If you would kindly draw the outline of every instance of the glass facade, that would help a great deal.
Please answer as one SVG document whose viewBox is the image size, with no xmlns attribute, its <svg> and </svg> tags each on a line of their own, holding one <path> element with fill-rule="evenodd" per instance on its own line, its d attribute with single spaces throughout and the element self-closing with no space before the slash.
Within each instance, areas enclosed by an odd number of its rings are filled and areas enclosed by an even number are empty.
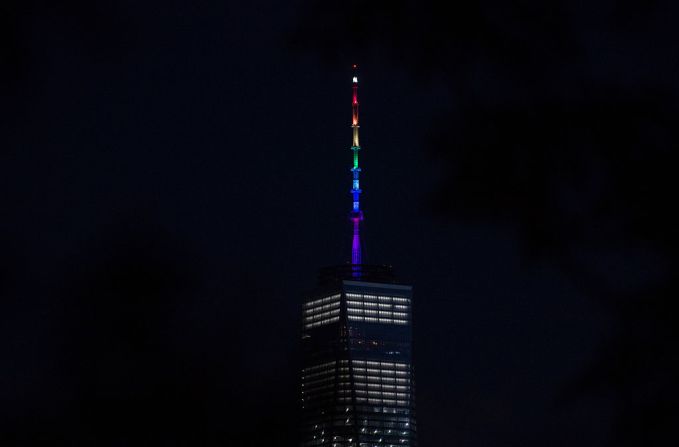
<svg viewBox="0 0 679 447">
<path fill-rule="evenodd" d="M 411 335 L 411 312 L 412 286 L 396 283 L 387 267 L 373 267 L 374 275 L 367 268 L 358 281 L 343 265 L 334 271 L 326 269 L 321 275 L 321 285 L 304 301 L 302 324 L 303 362 L 301 374 L 301 397 L 302 409 L 301 446 L 353 446 L 357 447 L 416 446 L 415 385 L 412 364 Z"/>
</svg>

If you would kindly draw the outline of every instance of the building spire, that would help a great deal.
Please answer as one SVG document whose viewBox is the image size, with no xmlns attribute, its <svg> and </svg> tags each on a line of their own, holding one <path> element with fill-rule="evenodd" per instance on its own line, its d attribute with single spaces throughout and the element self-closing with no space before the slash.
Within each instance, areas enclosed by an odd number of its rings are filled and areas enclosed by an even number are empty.
<svg viewBox="0 0 679 447">
<path fill-rule="evenodd" d="M 363 219 L 363 213 L 360 207 L 360 197 L 361 191 L 359 181 L 360 170 L 359 163 L 359 152 L 361 148 L 359 143 L 358 82 L 357 65 L 353 65 L 352 89 L 353 93 L 352 98 L 352 144 L 351 149 L 353 153 L 352 182 L 351 194 L 353 199 L 352 210 L 350 214 L 350 219 L 353 227 L 351 264 L 352 264 L 353 277 L 360 278 L 361 274 L 360 266 L 362 261 L 360 230 L 360 223 Z"/>
</svg>

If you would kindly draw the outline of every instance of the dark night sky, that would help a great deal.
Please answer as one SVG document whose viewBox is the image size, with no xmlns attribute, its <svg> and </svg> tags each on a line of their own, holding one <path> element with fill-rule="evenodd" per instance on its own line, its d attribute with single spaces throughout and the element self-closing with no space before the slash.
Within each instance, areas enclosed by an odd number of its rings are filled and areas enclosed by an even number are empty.
<svg viewBox="0 0 679 447">
<path fill-rule="evenodd" d="M 671 254 L 676 247 L 675 223 L 665 203 L 674 203 L 668 157 L 678 142 L 676 6 L 651 1 L 638 11 L 631 2 L 595 2 L 590 6 L 537 6 L 540 2 L 451 3 L 457 12 L 445 13 L 426 0 L 414 13 L 409 2 L 241 2 L 123 1 L 108 5 L 69 0 L 58 3 L 11 0 L 0 8 L 2 121 L 0 244 L 0 444 L 5 445 L 296 445 L 299 306 L 321 266 L 343 263 L 349 255 L 350 63 L 360 63 L 362 180 L 368 262 L 390 264 L 416 288 L 415 342 L 421 446 L 601 445 L 619 439 L 653 445 L 678 434 L 665 423 L 677 415 L 655 397 L 677 395 L 664 341 L 676 335 L 676 305 L 666 301 L 676 291 Z M 633 429 L 625 425 L 641 407 L 647 417 Z"/>
</svg>

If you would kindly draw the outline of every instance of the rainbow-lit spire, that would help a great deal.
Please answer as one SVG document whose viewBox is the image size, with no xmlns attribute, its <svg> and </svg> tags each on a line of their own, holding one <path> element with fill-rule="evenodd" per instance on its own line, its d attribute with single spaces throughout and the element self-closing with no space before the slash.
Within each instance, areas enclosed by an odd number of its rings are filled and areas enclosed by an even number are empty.
<svg viewBox="0 0 679 447">
<path fill-rule="evenodd" d="M 360 231 L 360 223 L 363 219 L 363 213 L 360 208 L 360 197 L 361 191 L 359 181 L 360 170 L 359 163 L 359 153 L 360 149 L 359 139 L 358 86 L 357 65 L 353 64 L 352 88 L 353 92 L 352 99 L 352 130 L 353 136 L 351 149 L 353 153 L 352 182 L 351 194 L 353 199 L 352 210 L 350 214 L 350 218 L 353 227 L 352 248 L 352 254 L 351 263 L 353 267 L 353 277 L 361 277 L 360 266 L 362 262 Z"/>
</svg>

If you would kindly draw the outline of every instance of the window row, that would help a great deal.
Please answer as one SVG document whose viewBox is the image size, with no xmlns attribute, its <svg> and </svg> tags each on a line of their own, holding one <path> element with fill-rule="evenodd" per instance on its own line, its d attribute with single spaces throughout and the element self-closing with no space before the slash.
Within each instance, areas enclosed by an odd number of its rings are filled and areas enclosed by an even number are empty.
<svg viewBox="0 0 679 447">
<path fill-rule="evenodd" d="M 308 386 L 303 386 L 302 394 L 314 394 L 323 391 L 335 388 L 335 384 L 333 383 L 326 384 L 318 383 L 320 384 L 316 384 Z"/>
<path fill-rule="evenodd" d="M 335 361 L 331 361 L 308 367 L 303 369 L 304 372 L 310 372 L 329 367 L 333 367 L 335 366 L 337 362 Z"/>
<path fill-rule="evenodd" d="M 385 303 L 367 302 L 363 301 L 347 300 L 347 304 L 349 308 L 364 308 L 386 310 L 390 310 L 405 311 L 409 310 L 410 306 L 406 305 L 392 304 Z"/>
<path fill-rule="evenodd" d="M 336 308 L 339 308 L 340 304 L 339 300 L 336 301 L 328 304 L 327 304 L 314 307 L 306 309 L 303 311 L 303 315 L 309 315 L 314 314 L 328 310 Z"/>
<path fill-rule="evenodd" d="M 321 415 L 309 416 L 305 418 L 305 426 L 307 430 L 322 428 L 331 425 L 336 426 L 340 426 L 339 421 L 345 421 L 345 416 L 341 413 L 345 413 L 354 408 L 358 411 L 357 421 L 358 425 L 362 426 L 392 429 L 402 427 L 409 430 L 411 426 L 415 426 L 415 421 L 408 417 L 377 413 L 372 412 L 373 407 L 357 406 L 349 405 L 351 406 L 336 406 L 334 416 L 332 417 Z M 365 409 L 369 410 L 371 414 L 367 415 L 363 414 Z"/>
<path fill-rule="evenodd" d="M 394 324 L 399 325 L 408 325 L 408 320 L 399 319 L 391 318 L 379 318 L 373 317 L 352 315 L 348 315 L 348 319 L 351 321 L 358 321 L 370 323 Z"/>
<path fill-rule="evenodd" d="M 373 398 L 357 397 L 356 400 L 358 402 L 366 402 L 370 404 L 378 404 L 396 406 L 400 407 L 409 406 L 410 402 L 406 400 L 385 399 Z"/>
<path fill-rule="evenodd" d="M 335 375 L 335 368 L 331 368 L 309 373 L 303 373 L 302 378 L 303 382 L 317 377 L 323 376 L 327 376 L 332 379 Z"/>
<path fill-rule="evenodd" d="M 355 392 L 357 396 L 362 396 L 379 397 L 386 398 L 407 399 L 410 397 L 408 393 L 397 393 L 382 391 L 363 390 L 357 389 Z"/>
<path fill-rule="evenodd" d="M 328 296 L 323 298 L 311 301 L 304 303 L 304 308 L 309 308 L 317 306 L 317 305 L 326 304 L 334 300 L 339 300 L 339 299 L 341 295 L 340 294 L 336 294 L 334 295 Z"/>
<path fill-rule="evenodd" d="M 355 385 L 356 389 L 360 388 L 377 389 L 393 391 L 409 391 L 410 387 L 406 385 L 381 384 L 377 383 L 368 383 L 356 382 Z"/>
<path fill-rule="evenodd" d="M 407 363 L 392 362 L 388 362 L 369 360 L 361 360 L 355 359 L 350 362 L 356 366 L 362 366 L 379 367 L 383 369 L 400 369 L 405 370 L 410 369 L 410 365 Z"/>
<path fill-rule="evenodd" d="M 410 407 L 401 405 L 397 406 L 372 405 L 368 406 L 362 405 L 359 407 L 363 411 L 369 411 L 374 414 L 382 414 L 405 415 L 409 415 L 411 411 Z M 340 397 L 336 399 L 337 402 L 341 402 L 347 404 L 353 404 L 354 402 L 351 397 Z M 361 400 L 356 402 L 367 403 L 366 398 L 361 398 Z"/>
<path fill-rule="evenodd" d="M 399 370 L 387 368 L 375 368 L 367 367 L 369 368 L 358 367 L 354 367 L 354 371 L 360 373 L 364 373 L 386 375 L 409 375 L 409 370 L 403 370 L 399 369 Z"/>
<path fill-rule="evenodd" d="M 353 383 L 356 388 L 369 388 L 376 389 L 380 388 L 386 390 L 408 390 L 410 387 L 410 380 L 403 378 L 383 377 L 385 378 L 360 376 L 356 377 L 357 381 Z M 303 391 L 311 392 L 322 387 L 336 387 L 340 389 L 351 387 L 351 383 L 346 381 L 342 381 L 336 384 L 334 375 L 314 380 L 305 380 L 302 385 Z M 348 376 L 341 377 L 346 380 Z M 359 382 L 359 378 L 364 380 Z"/>
<path fill-rule="evenodd" d="M 371 375 L 366 375 L 358 374 L 354 376 L 355 380 L 360 381 L 360 380 L 374 382 L 379 382 L 386 383 L 384 382 L 395 383 L 408 383 L 409 379 L 402 377 L 377 376 Z M 402 375 L 407 377 L 408 373 Z"/>
<path fill-rule="evenodd" d="M 336 378 L 334 374 L 330 375 L 327 375 L 324 377 L 317 378 L 312 375 L 303 377 L 302 387 L 313 387 L 317 385 L 322 384 L 326 382 L 334 382 L 335 378 Z M 340 384 L 349 383 L 347 382 L 341 382 Z"/>
<path fill-rule="evenodd" d="M 338 393 L 351 392 L 352 388 L 358 393 L 363 393 L 367 391 L 374 392 L 391 392 L 406 393 L 410 391 L 410 385 L 399 385 L 374 383 L 356 382 L 352 387 L 352 384 L 347 382 L 342 382 L 337 384 L 333 382 L 327 383 L 327 381 L 318 381 L 312 384 L 302 385 L 302 394 L 314 395 L 327 390 L 337 389 Z"/>
<path fill-rule="evenodd" d="M 383 302 L 388 302 L 402 304 L 410 304 L 410 299 L 405 297 L 375 295 L 367 294 L 347 293 L 346 296 L 353 299 L 359 299 L 364 301 Z"/>
<path fill-rule="evenodd" d="M 392 362 L 358 359 L 354 359 L 350 361 L 354 369 L 368 367 L 377 370 L 377 369 L 384 370 L 410 370 L 410 364 L 402 362 Z M 340 365 L 340 371 L 345 372 L 349 372 L 349 360 L 342 360 L 338 361 L 333 361 L 304 368 L 302 369 L 303 375 L 321 370 L 328 371 L 334 371 L 338 362 Z"/>
<path fill-rule="evenodd" d="M 369 406 L 377 411 L 381 414 L 406 415 L 410 413 L 412 405 L 412 401 L 407 398 L 403 399 L 390 399 L 366 396 L 358 396 L 354 397 L 346 396 L 344 397 L 338 397 L 332 401 L 330 398 L 323 399 L 319 398 L 309 399 L 301 399 L 302 409 L 308 412 L 318 412 L 328 407 L 328 405 L 334 402 L 340 402 L 345 404 Z M 347 416 L 353 421 L 352 415 Z"/>
<path fill-rule="evenodd" d="M 377 390 L 372 390 L 358 389 L 352 390 L 348 388 L 333 390 L 333 387 L 324 386 L 314 390 L 311 392 L 302 392 L 302 397 L 305 396 L 310 399 L 319 399 L 327 396 L 331 396 L 336 391 L 336 396 L 350 396 L 355 393 L 358 396 L 365 396 L 386 398 L 409 399 L 411 394 L 407 393 L 398 393 L 389 391 Z"/>
<path fill-rule="evenodd" d="M 374 316 L 407 319 L 409 314 L 402 312 L 394 312 L 382 310 L 377 310 L 365 309 L 349 307 L 347 310 L 348 314 L 353 315 L 363 315 Z"/>
<path fill-rule="evenodd" d="M 304 374 L 302 376 L 302 380 L 306 382 L 311 379 L 321 376 L 326 376 L 330 378 L 334 378 L 335 376 L 336 368 L 331 368 L 333 369 L 328 369 L 316 372 Z M 350 377 L 348 373 L 348 368 L 340 368 L 340 372 L 345 374 L 336 375 L 339 379 L 347 379 Z"/>
<path fill-rule="evenodd" d="M 328 324 L 334 323 L 339 321 L 339 316 L 336 316 L 331 318 L 325 319 L 311 323 L 307 324 L 305 324 L 305 329 L 309 329 Z"/>
<path fill-rule="evenodd" d="M 304 321 L 305 323 L 314 322 L 320 320 L 325 319 L 331 316 L 334 316 L 339 315 L 340 310 L 337 307 L 336 309 L 325 312 L 320 313 L 304 317 Z"/>
</svg>

